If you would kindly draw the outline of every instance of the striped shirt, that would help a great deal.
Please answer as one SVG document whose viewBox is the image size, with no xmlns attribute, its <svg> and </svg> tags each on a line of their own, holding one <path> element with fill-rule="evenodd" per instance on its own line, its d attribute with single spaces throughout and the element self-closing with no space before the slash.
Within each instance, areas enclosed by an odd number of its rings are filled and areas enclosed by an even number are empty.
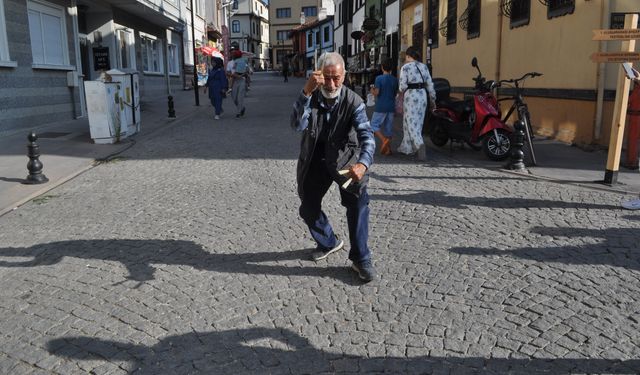
<svg viewBox="0 0 640 375">
<path fill-rule="evenodd" d="M 373 133 L 366 112 L 365 104 L 362 102 L 354 112 L 351 122 L 357 134 L 358 142 L 361 149 L 358 162 L 364 165 L 368 170 L 373 161 L 373 157 L 375 150 L 375 142 Z M 296 131 L 303 131 L 309 126 L 309 117 L 311 113 L 311 96 L 306 96 L 302 92 L 294 104 L 291 125 Z M 325 110 L 326 108 L 324 123 L 328 124 L 331 118 L 331 114 L 336 107 L 340 98 L 339 96 L 331 106 L 327 105 L 324 100 L 319 103 Z"/>
</svg>

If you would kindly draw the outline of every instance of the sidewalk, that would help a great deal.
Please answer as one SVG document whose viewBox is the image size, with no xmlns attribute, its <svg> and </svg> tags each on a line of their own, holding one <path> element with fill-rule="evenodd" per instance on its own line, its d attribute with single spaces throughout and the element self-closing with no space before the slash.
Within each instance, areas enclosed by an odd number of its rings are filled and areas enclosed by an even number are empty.
<svg viewBox="0 0 640 375">
<path fill-rule="evenodd" d="M 640 171 L 620 167 L 618 177 L 618 183 L 611 186 L 603 184 L 608 155 L 606 150 L 588 151 L 555 140 L 535 139 L 533 143 L 537 161 L 537 166 L 528 166 L 526 173 L 533 177 L 552 180 L 561 183 L 570 183 L 588 187 L 618 192 L 637 197 L 640 192 Z M 466 145 L 462 150 L 457 144 L 452 150 L 448 144 L 441 148 L 436 147 L 427 141 L 428 147 L 470 164 L 477 166 L 494 169 L 502 169 L 508 161 L 494 162 L 487 159 L 482 151 L 475 151 Z"/>
<path fill-rule="evenodd" d="M 159 129 L 184 121 L 196 112 L 194 91 L 173 91 L 175 109 L 177 119 L 168 119 L 168 106 L 166 96 L 141 101 L 141 131 L 117 144 L 107 145 L 94 144 L 90 138 L 88 118 L 55 123 L 32 128 L 39 137 L 37 141 L 41 152 L 40 160 L 43 164 L 43 173 L 50 181 L 46 183 L 37 185 L 25 185 L 21 183 L 28 175 L 27 138 L 31 128 L 0 133 L 0 216 L 80 174 L 96 165 L 96 161 L 118 153 L 134 145 L 136 140 L 143 139 Z M 200 110 L 208 110 L 210 106 L 209 98 L 200 90 Z"/>
<path fill-rule="evenodd" d="M 97 145 L 92 143 L 89 134 L 88 118 L 53 124 L 34 129 L 40 137 L 37 142 L 40 148 L 43 172 L 49 179 L 48 183 L 37 185 L 24 185 L 20 182 L 28 175 L 27 164 L 27 137 L 29 130 L 0 133 L 0 217 L 8 212 L 93 167 L 96 160 L 102 159 L 133 146 L 132 141 L 143 139 L 159 129 L 185 120 L 192 116 L 198 109 L 203 111 L 210 110 L 210 104 L 206 95 L 200 92 L 200 108 L 195 108 L 194 91 L 177 91 L 173 93 L 177 119 L 171 120 L 167 118 L 167 99 L 161 96 L 153 101 L 143 101 L 141 131 L 134 136 L 114 145 Z M 617 185 L 609 186 L 595 182 L 603 179 L 607 156 L 605 151 L 587 152 L 575 147 L 551 140 L 534 140 L 538 166 L 528 168 L 528 172 L 531 176 L 565 183 L 571 183 L 599 189 L 604 189 L 624 193 L 631 198 L 640 194 L 640 172 L 620 168 Z M 430 148 L 472 165 L 491 169 L 502 168 L 506 162 L 493 162 L 486 159 L 482 152 L 474 151 L 467 147 L 460 149 L 457 145 L 452 151 L 448 145 L 442 148 L 435 147 L 426 141 Z M 394 140 L 394 150 L 400 141 L 402 129 L 396 122 L 397 135 Z"/>
</svg>

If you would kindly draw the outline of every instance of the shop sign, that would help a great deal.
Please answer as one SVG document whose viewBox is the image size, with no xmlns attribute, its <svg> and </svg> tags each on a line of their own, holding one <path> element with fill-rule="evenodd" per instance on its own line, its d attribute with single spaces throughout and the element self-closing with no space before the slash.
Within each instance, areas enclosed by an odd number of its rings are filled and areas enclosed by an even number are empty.
<svg viewBox="0 0 640 375">
<path fill-rule="evenodd" d="M 108 47 L 93 47 L 94 67 L 94 71 L 107 70 L 111 70 L 110 66 L 109 49 Z"/>
</svg>

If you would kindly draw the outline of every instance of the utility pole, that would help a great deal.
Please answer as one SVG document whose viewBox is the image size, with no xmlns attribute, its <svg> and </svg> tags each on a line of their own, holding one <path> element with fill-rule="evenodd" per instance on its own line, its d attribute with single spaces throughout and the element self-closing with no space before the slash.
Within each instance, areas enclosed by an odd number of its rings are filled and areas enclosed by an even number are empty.
<svg viewBox="0 0 640 375">
<path fill-rule="evenodd" d="M 197 56 L 195 44 L 195 29 L 194 25 L 195 21 L 194 14 L 194 5 L 193 0 L 189 3 L 191 4 L 191 15 L 192 23 L 191 27 L 192 35 L 193 65 L 194 72 L 193 73 L 194 86 L 195 100 L 195 105 L 199 107 L 199 88 L 198 83 L 197 60 Z"/>
<path fill-rule="evenodd" d="M 351 12 L 350 0 L 342 0 L 342 11 L 343 33 L 343 58 L 346 65 L 348 65 L 347 60 L 348 62 L 348 31 L 347 27 L 349 16 L 347 12 Z M 347 72 L 347 66 L 344 66 L 345 70 Z"/>
</svg>

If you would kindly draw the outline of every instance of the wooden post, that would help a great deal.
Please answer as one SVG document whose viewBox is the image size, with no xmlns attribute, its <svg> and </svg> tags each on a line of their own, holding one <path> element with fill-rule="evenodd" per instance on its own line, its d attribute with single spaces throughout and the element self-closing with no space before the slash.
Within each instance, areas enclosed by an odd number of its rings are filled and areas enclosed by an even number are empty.
<svg viewBox="0 0 640 375">
<path fill-rule="evenodd" d="M 620 162 L 624 131 L 630 86 L 630 82 L 626 77 L 625 73 L 621 65 L 619 68 L 618 82 L 616 90 L 616 94 L 608 153 L 607 165 L 605 170 L 604 183 L 611 185 L 617 183 L 618 174 Z M 624 29 L 636 29 L 638 22 L 638 14 L 629 14 L 625 16 Z M 634 52 L 635 48 L 635 40 L 622 41 L 622 47 L 621 52 Z"/>
</svg>

